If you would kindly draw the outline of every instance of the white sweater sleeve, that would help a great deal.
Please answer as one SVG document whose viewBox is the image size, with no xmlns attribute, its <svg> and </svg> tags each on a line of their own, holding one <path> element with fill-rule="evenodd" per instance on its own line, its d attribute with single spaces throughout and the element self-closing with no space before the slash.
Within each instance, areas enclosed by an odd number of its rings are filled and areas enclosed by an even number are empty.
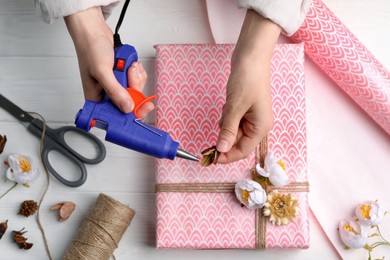
<svg viewBox="0 0 390 260">
<path fill-rule="evenodd" d="M 87 9 L 96 6 L 102 6 L 103 15 L 106 19 L 111 13 L 114 7 L 118 4 L 120 0 L 35 0 L 36 7 L 40 12 L 43 19 L 45 23 L 51 23 L 55 20 Z"/>
<path fill-rule="evenodd" d="M 238 7 L 243 8 L 252 9 L 254 10 L 264 17 L 269 19 L 280 26 L 288 36 L 294 34 L 300 27 L 303 23 L 307 13 L 311 5 L 312 0 L 237 0 Z"/>
</svg>

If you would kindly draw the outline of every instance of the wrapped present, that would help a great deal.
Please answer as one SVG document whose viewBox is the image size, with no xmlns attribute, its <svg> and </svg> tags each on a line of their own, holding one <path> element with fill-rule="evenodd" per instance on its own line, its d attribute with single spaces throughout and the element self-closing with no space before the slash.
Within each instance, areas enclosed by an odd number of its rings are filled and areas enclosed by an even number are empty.
<svg viewBox="0 0 390 260">
<path fill-rule="evenodd" d="M 304 52 L 302 44 L 278 44 L 274 51 L 271 66 L 271 88 L 275 124 L 272 130 L 257 149 L 245 159 L 226 165 L 218 164 L 203 168 L 199 163 L 179 159 L 173 160 L 157 160 L 156 206 L 157 210 L 156 232 L 157 248 L 190 248 L 199 249 L 244 248 L 248 249 L 263 248 L 307 248 L 309 244 L 308 192 L 306 157 L 306 134 L 304 72 L 303 66 Z M 174 139 L 180 141 L 180 146 L 189 152 L 201 156 L 199 152 L 216 144 L 219 128 L 218 124 L 226 97 L 226 85 L 230 72 L 230 59 L 235 46 L 230 44 L 179 44 L 156 45 L 156 91 L 157 97 L 156 120 L 157 127 L 169 132 Z M 242 206 L 235 194 L 235 184 L 244 179 L 251 179 L 257 162 L 264 160 L 267 149 L 284 163 L 290 183 L 280 188 L 266 186 L 268 195 L 275 191 L 295 199 L 299 214 L 283 225 L 264 215 L 264 208 L 250 209 Z"/>
</svg>

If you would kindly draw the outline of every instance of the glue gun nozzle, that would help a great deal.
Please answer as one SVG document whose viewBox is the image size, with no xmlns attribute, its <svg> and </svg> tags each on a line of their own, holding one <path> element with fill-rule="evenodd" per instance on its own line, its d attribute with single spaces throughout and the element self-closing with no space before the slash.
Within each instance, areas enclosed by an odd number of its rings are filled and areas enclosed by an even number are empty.
<svg viewBox="0 0 390 260">
<path fill-rule="evenodd" d="M 199 162 L 199 158 L 198 158 L 195 156 L 179 148 L 176 153 L 176 157 L 182 158 L 185 159 L 194 161 Z"/>
</svg>

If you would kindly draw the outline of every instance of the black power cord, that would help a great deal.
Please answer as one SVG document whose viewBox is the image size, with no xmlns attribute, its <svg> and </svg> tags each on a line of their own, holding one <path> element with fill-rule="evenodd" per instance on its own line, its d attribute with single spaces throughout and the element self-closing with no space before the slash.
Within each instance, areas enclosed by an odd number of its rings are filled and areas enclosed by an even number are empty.
<svg viewBox="0 0 390 260">
<path fill-rule="evenodd" d="M 123 45 L 121 41 L 120 36 L 118 32 L 122 23 L 128 6 L 130 2 L 130 0 L 126 0 L 124 4 L 119 18 L 116 26 L 114 36 L 113 34 L 114 42 L 114 46 L 115 48 Z"/>
</svg>

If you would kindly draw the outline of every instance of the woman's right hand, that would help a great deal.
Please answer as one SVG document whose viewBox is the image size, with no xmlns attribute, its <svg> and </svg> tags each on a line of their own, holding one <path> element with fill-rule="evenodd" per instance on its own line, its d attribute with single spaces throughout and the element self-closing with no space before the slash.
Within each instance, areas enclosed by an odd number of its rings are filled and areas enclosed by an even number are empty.
<svg viewBox="0 0 390 260">
<path fill-rule="evenodd" d="M 113 33 L 105 21 L 100 7 L 94 7 L 65 17 L 64 19 L 75 46 L 79 63 L 79 67 L 84 93 L 85 99 L 97 102 L 102 100 L 106 93 L 111 100 L 123 113 L 129 113 L 133 111 L 134 105 L 133 101 L 127 91 L 120 84 L 116 79 L 113 72 L 114 60 L 114 56 Z M 128 70 L 128 86 L 136 89 L 142 91 L 146 82 L 147 74 L 140 62 L 134 62 Z M 153 103 L 149 102 L 141 107 L 138 113 L 141 117 L 145 117 L 154 107 Z"/>
</svg>

